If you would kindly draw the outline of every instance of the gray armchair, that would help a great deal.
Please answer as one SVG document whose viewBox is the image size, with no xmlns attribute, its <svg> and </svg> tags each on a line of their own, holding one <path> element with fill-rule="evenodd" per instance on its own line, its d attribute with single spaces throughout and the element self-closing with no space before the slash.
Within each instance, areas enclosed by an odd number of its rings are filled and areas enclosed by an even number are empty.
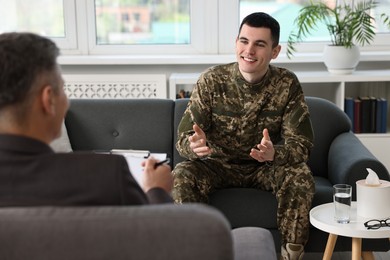
<svg viewBox="0 0 390 260">
<path fill-rule="evenodd" d="M 276 254 L 271 234 L 268 230 L 257 228 L 241 228 L 231 231 L 229 223 L 221 213 L 209 206 L 197 204 L 177 206 L 165 204 L 166 205 L 87 207 L 34 207 L 0 208 L 0 259 L 15 260 L 39 260 L 43 259 L 68 260 L 104 260 L 109 259 L 122 260 L 164 260 L 168 259 L 175 260 L 219 260 L 276 259 Z"/>
<path fill-rule="evenodd" d="M 315 136 L 314 146 L 308 163 L 314 175 L 316 190 L 313 202 L 313 207 L 324 203 L 332 202 L 333 198 L 332 185 L 338 183 L 348 183 L 354 187 L 353 200 L 356 200 L 356 181 L 365 178 L 367 174 L 366 168 L 368 167 L 374 170 L 381 179 L 389 180 L 390 176 L 384 165 L 377 160 L 351 131 L 351 122 L 344 112 L 333 103 L 324 99 L 313 97 L 305 97 L 308 104 Z M 262 227 L 270 230 L 274 237 L 276 249 L 280 251 L 280 235 L 277 228 L 276 217 L 277 202 L 275 196 L 268 192 L 246 188 L 232 188 L 217 191 L 211 194 L 209 203 L 223 212 L 233 228 L 248 226 Z M 328 234 L 312 227 L 308 243 L 304 249 L 308 252 L 324 252 Z M 362 246 L 362 251 L 388 251 L 390 247 L 389 239 L 363 239 Z M 351 251 L 351 238 L 340 237 L 334 251 Z M 188 100 L 176 101 L 175 121 L 178 121 L 187 104 Z M 184 158 L 175 160 L 176 164 Z"/>
</svg>

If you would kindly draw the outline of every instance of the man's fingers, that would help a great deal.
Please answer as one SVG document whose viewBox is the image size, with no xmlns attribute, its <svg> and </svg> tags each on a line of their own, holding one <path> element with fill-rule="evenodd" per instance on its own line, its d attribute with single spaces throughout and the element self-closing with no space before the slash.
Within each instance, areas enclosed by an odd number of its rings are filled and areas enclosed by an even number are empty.
<svg viewBox="0 0 390 260">
<path fill-rule="evenodd" d="M 262 152 L 256 149 L 251 149 L 250 156 L 260 162 L 264 162 L 265 161 L 262 155 L 263 154 L 265 153 L 263 152 Z"/>
<path fill-rule="evenodd" d="M 189 139 L 190 143 L 191 141 L 190 147 L 194 153 L 201 157 L 209 155 L 211 153 L 211 149 L 207 146 L 205 133 L 203 131 L 197 124 L 194 124 L 193 127 L 194 132 L 195 132 Z"/>
<path fill-rule="evenodd" d="M 197 145 L 206 145 L 206 142 L 204 141 L 205 135 L 203 131 L 198 125 L 194 124 L 193 126 L 193 130 L 196 132 L 191 136 L 189 137 L 189 141 L 195 143 L 197 143 Z"/>
<path fill-rule="evenodd" d="M 264 129 L 263 132 L 263 138 L 267 141 L 271 141 L 269 134 L 268 129 Z"/>
<path fill-rule="evenodd" d="M 201 135 L 205 134 L 204 133 L 202 129 L 196 124 L 193 125 L 193 130 L 194 130 L 196 134 Z"/>
</svg>

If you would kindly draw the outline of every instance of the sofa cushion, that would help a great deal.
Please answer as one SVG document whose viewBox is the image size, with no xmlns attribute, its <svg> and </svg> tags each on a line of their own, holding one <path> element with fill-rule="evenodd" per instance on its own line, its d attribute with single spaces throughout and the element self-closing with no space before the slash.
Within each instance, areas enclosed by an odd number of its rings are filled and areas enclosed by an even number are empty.
<svg viewBox="0 0 390 260">
<path fill-rule="evenodd" d="M 251 226 L 267 228 L 277 228 L 276 217 L 277 201 L 275 196 L 270 192 L 252 188 L 229 188 L 218 190 L 210 195 L 210 204 L 219 209 L 227 218 L 233 228 Z"/>
</svg>

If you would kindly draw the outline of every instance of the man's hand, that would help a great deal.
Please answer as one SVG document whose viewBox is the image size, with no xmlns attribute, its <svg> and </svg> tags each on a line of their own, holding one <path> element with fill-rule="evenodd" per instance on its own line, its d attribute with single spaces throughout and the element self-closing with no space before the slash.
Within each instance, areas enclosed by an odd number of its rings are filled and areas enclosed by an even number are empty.
<svg viewBox="0 0 390 260">
<path fill-rule="evenodd" d="M 206 137 L 205 133 L 204 132 L 198 125 L 194 124 L 193 129 L 195 133 L 191 136 L 189 138 L 190 143 L 190 147 L 195 154 L 200 157 L 203 157 L 208 155 L 211 154 L 212 150 L 207 146 Z"/>
<path fill-rule="evenodd" d="M 259 162 L 272 161 L 274 160 L 275 151 L 267 129 L 263 129 L 263 137 L 260 143 L 261 144 L 256 145 L 257 149 L 253 148 L 251 149 L 250 156 L 255 159 L 259 161 Z"/>
<path fill-rule="evenodd" d="M 143 188 L 144 192 L 146 192 L 151 189 L 158 187 L 164 189 L 167 193 L 171 193 L 173 186 L 173 177 L 171 173 L 171 167 L 167 164 L 162 164 L 156 168 L 155 165 L 158 161 L 150 156 L 148 159 L 142 162 L 142 167 L 144 167 L 144 172 L 142 178 L 142 183 L 141 187 Z"/>
</svg>

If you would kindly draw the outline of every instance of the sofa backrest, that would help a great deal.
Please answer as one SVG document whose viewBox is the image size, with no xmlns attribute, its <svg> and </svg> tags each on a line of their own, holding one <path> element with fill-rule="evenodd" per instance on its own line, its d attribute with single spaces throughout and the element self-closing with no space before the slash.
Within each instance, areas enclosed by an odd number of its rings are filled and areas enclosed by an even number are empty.
<svg viewBox="0 0 390 260">
<path fill-rule="evenodd" d="M 328 173 L 328 154 L 330 146 L 335 137 L 344 132 L 349 132 L 351 128 L 351 122 L 345 113 L 333 103 L 325 99 L 314 97 L 306 97 L 306 101 L 308 105 L 314 133 L 314 148 L 312 149 L 308 163 L 314 175 L 317 176 L 327 177 Z M 188 99 L 178 99 L 175 103 L 175 112 L 174 121 L 175 125 L 174 130 L 177 133 L 177 127 L 183 114 L 188 102 Z M 177 152 L 175 148 L 174 151 L 175 158 L 174 163 L 175 164 L 183 160 Z M 175 144 L 177 139 L 177 134 L 174 137 Z"/>
<path fill-rule="evenodd" d="M 70 102 L 70 107 L 66 117 L 65 122 L 68 134 L 73 150 L 99 150 L 122 149 L 128 149 L 149 150 L 156 153 L 167 153 L 168 158 L 172 158 L 173 144 L 173 121 L 174 101 L 166 99 L 94 99 L 72 99 Z"/>
<path fill-rule="evenodd" d="M 178 99 L 174 101 L 167 99 L 133 99 L 129 100 L 89 99 L 73 99 L 65 121 L 69 137 L 73 150 L 100 150 L 121 149 L 139 149 L 159 153 L 167 153 L 168 157 L 172 159 L 172 167 L 184 160 L 178 153 L 175 147 L 177 139 L 177 128 L 188 103 L 189 99 Z M 339 134 L 351 131 L 351 123 L 347 115 L 333 103 L 325 99 L 314 97 L 306 97 L 314 132 L 314 146 L 308 162 L 315 176 L 328 177 L 328 152 L 332 142 Z"/>
<path fill-rule="evenodd" d="M 198 204 L 174 205 L 165 204 L 161 205 L 117 207 L 40 207 L 6 208 L 0 209 L 0 259 L 15 260 L 38 260 L 45 259 L 68 260 L 104 260 L 108 259 L 123 260 L 128 259 L 147 260 L 151 259 L 158 260 L 197 260 L 202 259 L 209 260 L 233 260 L 233 245 L 230 225 L 224 216 L 217 210 L 208 206 Z"/>
<path fill-rule="evenodd" d="M 176 147 L 177 137 L 178 126 L 180 122 L 188 103 L 189 99 L 188 98 L 184 98 L 182 99 L 177 99 L 175 102 L 174 121 L 174 139 L 173 137 L 174 145 L 174 152 L 173 150 L 174 156 L 173 165 L 175 165 L 180 162 L 186 159 L 182 157 L 181 157 L 177 151 Z"/>
<path fill-rule="evenodd" d="M 351 123 L 345 112 L 343 111 L 333 103 L 325 99 L 314 97 L 306 97 L 306 101 L 309 109 L 314 135 L 314 146 L 311 152 L 308 163 L 312 171 L 314 176 L 328 177 L 328 155 L 331 144 L 336 137 L 342 133 L 351 131 Z"/>
</svg>

